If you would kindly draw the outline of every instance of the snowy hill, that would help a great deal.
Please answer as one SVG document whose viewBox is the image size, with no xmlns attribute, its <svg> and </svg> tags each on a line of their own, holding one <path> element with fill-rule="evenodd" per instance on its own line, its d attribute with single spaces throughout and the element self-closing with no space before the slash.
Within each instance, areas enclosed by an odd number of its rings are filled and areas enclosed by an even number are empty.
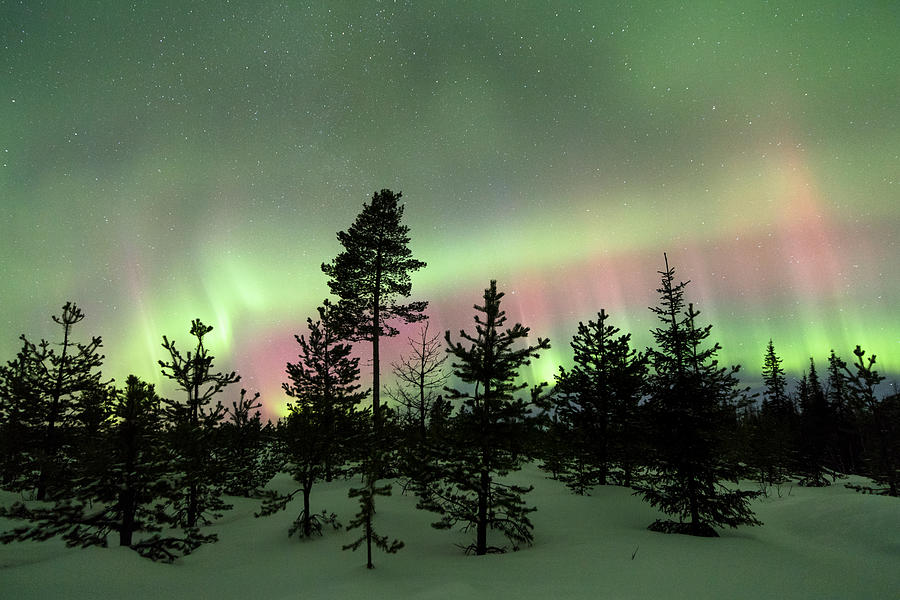
<svg viewBox="0 0 900 600">
<path fill-rule="evenodd" d="M 0 545 L 0 597 L 20 600 L 56 598 L 191 598 L 339 599 L 458 598 L 692 598 L 900 598 L 900 502 L 895 498 L 861 495 L 838 484 L 825 488 L 785 487 L 752 505 L 765 526 L 721 531 L 722 538 L 714 539 L 652 533 L 645 527 L 660 515 L 625 488 L 599 487 L 590 498 L 572 495 L 561 483 L 546 479 L 536 467 L 528 466 L 515 479 L 536 485 L 526 499 L 539 510 L 533 514 L 535 545 L 516 553 L 481 557 L 465 556 L 454 544 L 470 543 L 470 535 L 431 529 L 432 514 L 415 510 L 415 498 L 399 494 L 379 500 L 376 527 L 380 533 L 403 540 L 407 546 L 395 555 L 375 554 L 376 570 L 366 571 L 364 552 L 340 551 L 357 533 L 327 531 L 324 537 L 302 542 L 287 537 L 287 529 L 299 509 L 296 499 L 288 511 L 260 520 L 252 517 L 260 502 L 233 498 L 235 506 L 213 529 L 221 539 L 170 565 L 153 563 L 124 548 L 66 549 L 61 541 Z M 336 482 L 313 488 L 313 510 L 336 511 L 345 525 L 356 510 L 356 502 L 347 498 L 348 482 Z M 272 485 L 285 490 L 292 486 L 289 478 L 281 474 Z M 9 503 L 14 497 L 5 493 L 0 500 Z"/>
</svg>

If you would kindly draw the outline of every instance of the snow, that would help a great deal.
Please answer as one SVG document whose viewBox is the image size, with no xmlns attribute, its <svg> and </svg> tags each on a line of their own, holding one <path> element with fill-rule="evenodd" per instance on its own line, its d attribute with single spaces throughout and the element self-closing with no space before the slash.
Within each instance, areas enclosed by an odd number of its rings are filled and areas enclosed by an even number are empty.
<svg viewBox="0 0 900 600">
<path fill-rule="evenodd" d="M 221 539 L 170 565 L 154 563 L 123 547 L 68 549 L 58 540 L 0 545 L 0 597 L 24 600 L 35 598 L 185 598 L 348 599 L 626 598 L 900 598 L 900 500 L 860 494 L 838 483 L 828 488 L 784 487 L 752 505 L 764 526 L 720 531 L 722 537 L 709 539 L 649 532 L 645 527 L 661 515 L 626 489 L 610 486 L 597 488 L 591 497 L 578 497 L 531 465 L 514 478 L 536 486 L 527 499 L 539 509 L 533 515 L 535 544 L 516 553 L 483 557 L 465 556 L 454 544 L 469 544 L 470 535 L 434 530 L 429 525 L 435 515 L 415 510 L 415 498 L 402 495 L 396 485 L 393 497 L 377 499 L 376 531 L 407 543 L 397 555 L 374 554 L 376 570 L 365 570 L 364 548 L 355 553 L 340 549 L 358 533 L 328 530 L 323 538 L 301 542 L 286 533 L 299 508 L 296 499 L 285 512 L 259 519 L 252 517 L 260 502 L 236 497 L 235 506 L 212 529 Z M 350 481 L 317 485 L 312 494 L 313 511 L 334 510 L 346 525 L 357 509 L 356 502 L 345 495 Z M 288 476 L 279 474 L 272 486 L 284 490 L 293 489 Z M 10 503 L 16 497 L 4 493 L 0 501 Z M 13 524 L 0 520 L 0 529 Z"/>
</svg>

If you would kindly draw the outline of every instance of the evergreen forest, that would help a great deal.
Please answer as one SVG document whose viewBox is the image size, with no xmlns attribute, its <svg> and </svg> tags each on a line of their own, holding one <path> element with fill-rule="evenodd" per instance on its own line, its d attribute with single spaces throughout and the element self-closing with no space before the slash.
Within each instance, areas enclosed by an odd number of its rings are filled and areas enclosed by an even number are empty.
<svg viewBox="0 0 900 600">
<path fill-rule="evenodd" d="M 259 520 L 287 510 L 296 518 L 286 535 L 312 541 L 338 529 L 355 532 L 344 550 L 358 552 L 368 569 L 404 548 L 404 542 L 379 524 L 378 503 L 391 494 L 414 496 L 417 509 L 431 513 L 435 530 L 458 530 L 471 540 L 458 551 L 476 556 L 522 550 L 535 543 L 531 487 L 510 482 L 509 476 L 531 462 L 574 494 L 589 495 L 600 486 L 621 486 L 659 510 L 660 518 L 646 526 L 661 533 L 716 537 L 725 528 L 765 526 L 751 509 L 754 498 L 785 493 L 792 486 L 848 485 L 847 475 L 864 476 L 851 485 L 859 493 L 900 497 L 900 394 L 885 394 L 873 348 L 835 349 L 827 356 L 812 357 L 796 385 L 789 382 L 775 337 L 759 353 L 758 365 L 721 365 L 715 330 L 692 300 L 692 288 L 661 253 L 652 347 L 638 348 L 603 307 L 555 346 L 570 346 L 574 361 L 547 382 L 527 382 L 522 371 L 551 347 L 551 340 L 534 335 L 527 324 L 512 322 L 504 310 L 504 292 L 495 281 L 486 281 L 467 329 L 439 332 L 429 328 L 428 302 L 413 298 L 412 275 L 428 266 L 413 256 L 400 192 L 377 191 L 338 239 L 342 251 L 320 267 L 331 291 L 303 332 L 283 332 L 296 340 L 297 359 L 284 365 L 283 390 L 289 402 L 286 417 L 263 423 L 259 393 L 240 388 L 241 375 L 220 367 L 206 338 L 216 325 L 195 318 L 182 332 L 159 332 L 167 359 L 159 362 L 159 372 L 177 391 L 163 398 L 153 385 L 131 374 L 123 383 L 104 376 L 103 340 L 83 335 L 91 322 L 76 302 L 66 302 L 53 318 L 58 338 L 36 341 L 22 334 L 20 351 L 0 366 L 0 486 L 13 501 L 0 507 L 0 516 L 13 526 L 0 533 L 3 544 L 60 538 L 70 547 L 119 545 L 151 560 L 171 563 L 219 539 L 210 528 L 225 515 L 236 497 L 257 501 Z M 339 479 L 353 481 L 349 494 L 359 508 L 355 514 L 337 514 L 317 498 L 317 486 Z M 400 361 L 382 365 L 382 342 L 397 335 L 408 335 L 408 345 Z M 287 493 L 266 487 L 279 472 L 289 475 L 296 488 Z M 739 378 L 746 371 L 762 374 L 763 389 L 752 392 Z M 362 387 L 362 369 L 371 366 L 371 389 Z"/>
</svg>

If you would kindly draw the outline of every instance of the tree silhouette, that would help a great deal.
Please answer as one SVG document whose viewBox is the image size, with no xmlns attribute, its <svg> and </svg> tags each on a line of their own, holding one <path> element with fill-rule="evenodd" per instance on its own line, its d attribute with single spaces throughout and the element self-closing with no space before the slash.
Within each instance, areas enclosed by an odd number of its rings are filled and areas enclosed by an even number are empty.
<svg viewBox="0 0 900 600">
<path fill-rule="evenodd" d="M 332 293 L 339 298 L 338 307 L 343 322 L 351 339 L 371 342 L 373 367 L 373 419 L 377 431 L 381 421 L 380 398 L 380 338 L 394 336 L 399 332 L 390 323 L 398 319 L 406 323 L 421 321 L 428 302 L 420 301 L 397 305 L 397 299 L 410 297 L 411 291 L 411 273 L 426 266 L 424 262 L 414 259 L 409 246 L 408 227 L 402 224 L 404 206 L 398 203 L 403 194 L 384 189 L 373 195 L 371 202 L 366 204 L 348 230 L 338 232 L 336 236 L 344 249 L 331 262 L 322 264 L 321 269 L 329 278 L 328 284 Z"/>
<path fill-rule="evenodd" d="M 405 408 L 404 420 L 406 425 L 416 431 L 420 442 L 425 444 L 427 436 L 427 419 L 443 385 L 450 376 L 442 369 L 447 359 L 439 334 L 429 335 L 429 324 L 426 320 L 415 336 L 408 338 L 410 352 L 393 365 L 392 371 L 396 381 L 396 385 L 391 395 L 396 402 Z"/>
<path fill-rule="evenodd" d="M 125 391 L 110 390 L 109 397 L 113 420 L 105 420 L 104 435 L 91 439 L 95 447 L 89 453 L 85 447 L 73 466 L 78 474 L 68 496 L 56 500 L 53 506 L 29 506 L 21 502 L 13 504 L 9 509 L 0 509 L 0 515 L 30 521 L 28 525 L 20 526 L 0 536 L 2 542 L 31 540 L 42 541 L 59 535 L 69 547 L 106 546 L 111 533 L 117 532 L 119 545 L 129 547 L 146 557 L 167 562 L 192 551 L 211 538 L 186 528 L 184 537 L 158 533 L 176 523 L 174 517 L 167 509 L 167 499 L 170 493 L 168 463 L 162 435 L 163 418 L 160 400 L 152 386 L 132 375 L 127 378 Z M 152 536 L 137 540 L 135 534 L 152 532 Z"/>
<path fill-rule="evenodd" d="M 829 441 L 830 450 L 829 454 L 830 468 L 845 473 L 859 473 L 862 466 L 860 460 L 863 451 L 862 430 L 865 417 L 865 409 L 860 400 L 848 387 L 848 376 L 847 363 L 837 355 L 832 348 L 829 359 L 827 386 L 826 396 L 832 421 L 832 429 Z"/>
<path fill-rule="evenodd" d="M 832 421 L 828 404 L 813 358 L 811 356 L 809 371 L 804 380 L 806 385 L 801 385 L 798 394 L 798 402 L 800 410 L 799 427 L 800 433 L 799 456 L 799 468 L 802 484 L 809 486 L 826 486 L 830 484 L 826 476 L 828 471 L 825 466 Z"/>
<path fill-rule="evenodd" d="M 652 430 L 653 454 L 647 477 L 636 488 L 646 501 L 668 514 L 678 517 L 679 522 L 658 521 L 649 527 L 654 530 L 705 536 L 717 536 L 713 526 L 759 525 L 749 506 L 749 501 L 759 493 L 728 489 L 721 482 L 727 480 L 737 481 L 741 468 L 726 450 L 727 437 L 734 430 L 736 422 L 736 402 L 740 394 L 736 377 L 738 367 L 720 368 L 715 356 L 720 349 L 719 344 L 703 347 L 713 326 L 698 328 L 694 321 L 699 314 L 690 303 L 684 311 L 684 291 L 688 282 L 674 283 L 674 269 L 670 268 L 666 257 L 665 271 L 661 271 L 660 305 L 651 309 L 664 325 L 651 331 L 658 348 L 647 349 L 652 371 L 648 378 L 648 412 Z"/>
<path fill-rule="evenodd" d="M 270 423 L 263 425 L 260 412 L 259 392 L 250 397 L 245 389 L 241 389 L 239 399 L 231 402 L 231 407 L 225 410 L 227 417 L 219 426 L 216 445 L 219 460 L 223 467 L 224 487 L 225 494 L 255 498 L 281 467 L 281 461 L 274 449 L 274 429 Z"/>
<path fill-rule="evenodd" d="M 464 531 L 475 528 L 476 540 L 466 551 L 480 555 L 504 549 L 488 545 L 488 530 L 499 530 L 516 550 L 522 543 L 531 543 L 533 526 L 527 515 L 536 509 L 526 507 L 522 496 L 531 489 L 501 481 L 511 471 L 518 470 L 525 459 L 524 451 L 531 419 L 528 403 L 513 396 L 528 385 L 516 383 L 519 370 L 551 345 L 547 339 L 538 338 L 536 345 L 514 347 L 528 336 L 530 329 L 518 323 L 504 330 L 507 315 L 499 308 L 504 294 L 498 291 L 494 280 L 484 292 L 483 306 L 475 305 L 476 331 L 473 335 L 460 330 L 459 335 L 468 345 L 452 341 L 449 330 L 445 334 L 455 376 L 471 388 L 464 390 L 447 388 L 449 400 L 462 400 L 460 411 L 451 418 L 446 439 L 434 447 L 444 449 L 438 453 L 433 480 L 424 491 L 418 507 L 440 513 L 440 518 L 433 526 L 444 530 L 461 524 Z"/>
<path fill-rule="evenodd" d="M 41 399 L 37 382 L 40 368 L 31 356 L 33 345 L 26 340 L 16 358 L 0 368 L 0 487 L 17 492 L 36 488 L 39 470 L 41 432 L 43 427 L 44 405 Z"/>
<path fill-rule="evenodd" d="M 383 431 L 376 434 L 373 423 L 363 423 L 362 427 L 365 432 L 363 444 L 370 447 L 361 465 L 362 486 L 349 489 L 349 498 L 358 498 L 359 510 L 347 526 L 347 530 L 361 529 L 360 535 L 352 542 L 343 546 L 342 549 L 355 551 L 365 543 L 368 569 L 373 569 L 373 546 L 389 554 L 396 553 L 405 546 L 403 542 L 378 533 L 374 528 L 375 496 L 390 496 L 392 492 L 391 485 L 378 485 L 379 478 L 386 468 L 382 463 L 385 455 L 378 449 L 382 444 L 380 439 L 376 439 L 376 435 L 381 436 Z"/>
<path fill-rule="evenodd" d="M 557 433 L 568 455 L 561 459 L 557 469 L 560 476 L 573 491 L 584 495 L 593 485 L 607 485 L 613 462 L 622 466 L 622 482 L 630 486 L 637 443 L 637 412 L 645 370 L 645 359 L 629 346 L 630 334 L 619 335 L 619 329 L 607 323 L 608 314 L 602 309 L 596 321 L 580 322 L 571 343 L 574 354 L 574 365 L 570 370 L 560 367 L 556 389 L 551 401 L 551 427 L 561 430 Z"/>
<path fill-rule="evenodd" d="M 427 319 L 413 337 L 408 338 L 409 352 L 393 365 L 395 384 L 388 392 L 400 409 L 402 441 L 399 445 L 398 459 L 401 473 L 406 477 L 403 483 L 404 491 L 411 488 L 417 492 L 431 478 L 433 469 L 429 447 L 433 441 L 430 434 L 439 423 L 433 420 L 436 415 L 440 421 L 440 409 L 436 406 L 443 400 L 440 391 L 450 375 L 443 369 L 448 357 L 439 334 L 429 335 L 429 324 Z"/>
<path fill-rule="evenodd" d="M 286 370 L 291 382 L 282 384 L 285 393 L 296 400 L 288 405 L 288 414 L 278 428 L 278 438 L 289 472 L 301 487 L 288 495 L 269 490 L 259 516 L 265 516 L 286 508 L 288 502 L 298 493 L 303 492 L 303 509 L 288 534 L 298 533 L 302 537 L 308 537 L 313 533 L 321 534 L 324 521 L 335 523 L 333 517 L 313 515 L 310 506 L 311 491 L 316 482 L 344 474 L 343 465 L 355 455 L 353 444 L 358 440 L 361 415 L 355 408 L 367 396 L 367 392 L 360 391 L 358 357 L 351 357 L 352 345 L 340 341 L 333 305 L 326 301 L 318 310 L 320 319 L 314 323 L 311 318 L 307 319 L 308 336 L 294 335 L 300 349 L 297 363 L 287 363 Z"/>
<path fill-rule="evenodd" d="M 762 374 L 765 387 L 763 405 L 765 411 L 768 406 L 771 411 L 777 414 L 788 414 L 792 412 L 792 407 L 786 391 L 786 381 L 784 369 L 781 368 L 782 360 L 775 351 L 773 340 L 770 339 L 766 351 Z"/>
<path fill-rule="evenodd" d="M 866 410 L 865 429 L 867 441 L 867 451 L 864 459 L 866 474 L 883 489 L 870 488 L 865 491 L 874 491 L 896 497 L 900 494 L 900 395 L 896 394 L 880 399 L 876 395 L 875 388 L 885 379 L 875 369 L 876 358 L 874 354 L 864 360 L 865 352 L 860 346 L 856 346 L 854 353 L 856 360 L 853 364 L 853 372 L 845 365 L 848 390 L 858 404 Z"/>
<path fill-rule="evenodd" d="M 797 414 L 793 401 L 787 392 L 785 373 L 781 366 L 782 360 L 775 351 L 774 342 L 770 339 L 765 353 L 762 373 L 764 386 L 762 405 L 754 424 L 751 441 L 752 449 L 750 461 L 754 463 L 759 481 L 763 486 L 778 485 L 786 481 L 797 463 L 796 452 Z"/>
<path fill-rule="evenodd" d="M 17 448 L 9 446 L 4 453 L 6 463 L 4 478 L 10 486 L 20 490 L 33 488 L 38 500 L 46 500 L 65 495 L 71 474 L 65 467 L 71 447 L 76 415 L 85 394 L 102 386 L 100 368 L 104 357 L 98 352 L 102 344 L 100 337 L 94 337 L 87 345 L 73 340 L 73 328 L 84 319 L 84 313 L 72 302 L 66 302 L 59 316 L 53 315 L 52 320 L 63 328 L 62 340 L 55 349 L 47 339 L 35 344 L 22 335 L 23 346 L 16 359 L 5 366 L 0 377 L 0 415 L 2 419 L 4 434 L 10 436 L 8 443 L 25 444 Z"/>
<path fill-rule="evenodd" d="M 220 472 L 223 468 L 216 459 L 215 448 L 216 428 L 224 418 L 225 410 L 221 403 L 212 404 L 213 398 L 228 386 L 240 380 L 236 373 L 213 373 L 212 368 L 214 358 L 205 346 L 204 337 L 214 329 L 195 318 L 191 325 L 190 333 L 196 340 L 195 349 L 183 355 L 173 342 L 163 335 L 163 346 L 171 356 L 169 362 L 159 360 L 163 375 L 173 380 L 186 395 L 185 402 L 165 400 L 174 466 L 178 479 L 173 500 L 179 524 L 192 529 L 219 517 L 221 511 L 229 507 L 221 500 L 222 488 Z"/>
</svg>

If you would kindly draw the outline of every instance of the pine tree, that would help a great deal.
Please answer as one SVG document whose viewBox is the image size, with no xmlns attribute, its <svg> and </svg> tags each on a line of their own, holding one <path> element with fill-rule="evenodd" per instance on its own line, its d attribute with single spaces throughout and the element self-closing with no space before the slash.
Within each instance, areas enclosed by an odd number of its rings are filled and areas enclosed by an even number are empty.
<svg viewBox="0 0 900 600">
<path fill-rule="evenodd" d="M 131 374 L 126 381 L 124 393 L 118 394 L 114 413 L 118 421 L 111 441 L 114 459 L 106 472 L 111 476 L 117 496 L 118 508 L 121 514 L 120 545 L 131 547 L 134 543 L 134 533 L 142 531 L 158 531 L 163 527 L 172 523 L 170 516 L 158 507 L 151 507 L 168 493 L 167 472 L 167 458 L 163 447 L 163 414 L 161 400 L 155 391 L 154 386 Z"/>
<path fill-rule="evenodd" d="M 460 410 L 451 418 L 446 441 L 439 445 L 444 450 L 437 456 L 435 477 L 417 506 L 439 513 L 441 518 L 433 526 L 442 530 L 461 525 L 464 531 L 475 528 L 476 540 L 465 550 L 479 555 L 502 551 L 506 548 L 489 545 L 488 532 L 493 529 L 503 534 L 516 551 L 522 543 L 531 543 L 533 526 L 528 516 L 535 508 L 525 506 L 522 496 L 532 489 L 507 483 L 501 479 L 522 466 L 530 425 L 529 404 L 513 396 L 526 387 L 526 383 L 516 384 L 519 370 L 551 345 L 547 339 L 538 338 L 536 345 L 515 347 L 516 343 L 527 338 L 530 330 L 518 323 L 504 330 L 507 315 L 499 308 L 504 294 L 497 291 L 495 280 L 484 293 L 484 305 L 475 307 L 476 334 L 460 331 L 459 335 L 468 345 L 452 341 L 449 330 L 445 334 L 455 376 L 470 387 L 466 390 L 447 388 L 450 400 L 462 400 Z"/>
<path fill-rule="evenodd" d="M 94 337 L 87 345 L 73 340 L 73 328 L 84 319 L 84 313 L 73 302 L 66 302 L 59 316 L 52 316 L 53 321 L 62 327 L 62 340 L 55 349 L 47 339 L 35 344 L 22 335 L 23 347 L 16 359 L 4 368 L 0 387 L 3 427 L 18 444 L 28 444 L 24 447 L 6 449 L 6 477 L 8 484 L 17 489 L 34 489 L 38 501 L 65 496 L 68 492 L 70 472 L 64 467 L 70 458 L 75 414 L 83 395 L 101 386 L 99 369 L 104 358 L 99 352 L 102 338 Z"/>
<path fill-rule="evenodd" d="M 39 368 L 31 356 L 32 345 L 26 341 L 15 359 L 0 368 L 0 488 L 18 492 L 30 489 L 35 489 L 39 471 L 38 450 L 40 446 L 43 414 L 42 404 L 37 383 Z"/>
<path fill-rule="evenodd" d="M 292 476 L 301 487 L 287 495 L 269 491 L 258 516 L 266 516 L 284 509 L 295 495 L 302 492 L 303 508 L 290 530 L 289 535 L 296 533 L 301 537 L 309 537 L 314 533 L 321 535 L 324 523 L 338 526 L 334 515 L 329 516 L 323 511 L 321 515 L 313 514 L 309 503 L 314 483 L 345 474 L 344 466 L 352 457 L 361 419 L 366 413 L 357 412 L 356 407 L 367 396 L 367 392 L 360 391 L 358 357 L 351 357 L 352 346 L 341 341 L 333 307 L 327 300 L 319 310 L 319 321 L 307 320 L 308 336 L 294 335 L 300 349 L 297 363 L 287 363 L 287 373 L 291 382 L 282 384 L 286 394 L 296 400 L 288 406 L 289 413 L 279 426 L 278 435 L 285 461 Z"/>
<path fill-rule="evenodd" d="M 109 439 L 113 436 L 116 423 L 115 416 L 115 406 L 119 392 L 113 385 L 109 384 L 96 387 L 81 394 L 77 407 L 71 419 L 69 439 L 69 455 L 66 468 L 68 473 L 70 490 L 66 493 L 67 497 L 88 498 L 89 503 L 96 493 L 91 490 L 99 481 L 105 478 L 110 458 Z"/>
<path fill-rule="evenodd" d="M 0 536 L 2 542 L 33 540 L 42 541 L 59 535 L 69 547 L 107 546 L 109 534 L 118 533 L 119 545 L 132 548 L 147 558 L 169 562 L 192 551 L 211 538 L 187 529 L 182 537 L 157 533 L 174 524 L 173 516 L 165 509 L 169 489 L 167 463 L 162 443 L 162 412 L 159 399 L 153 387 L 132 375 L 128 377 L 125 391 L 109 390 L 108 396 L 115 421 L 104 420 L 104 435 L 91 439 L 95 447 L 90 453 L 82 453 L 74 466 L 78 474 L 69 497 L 56 500 L 53 506 L 28 506 L 20 502 L 0 512 L 3 516 L 30 521 L 28 525 L 20 526 Z M 137 541 L 134 534 L 153 533 Z"/>
<path fill-rule="evenodd" d="M 556 413 L 564 431 L 563 437 L 568 443 L 569 457 L 561 463 L 561 477 L 574 492 L 584 495 L 593 485 L 607 485 L 614 465 L 621 465 L 621 480 L 630 486 L 635 459 L 636 416 L 645 368 L 644 358 L 629 347 L 630 334 L 620 335 L 620 329 L 607 324 L 608 314 L 602 309 L 596 322 L 580 323 L 571 343 L 574 353 L 574 367 L 568 372 L 561 366 L 551 411 Z"/>
<path fill-rule="evenodd" d="M 222 511 L 230 507 L 222 501 L 223 485 L 221 473 L 224 469 L 216 455 L 217 427 L 224 418 L 225 410 L 220 401 L 212 405 L 213 399 L 228 386 L 241 380 L 237 373 L 213 373 L 212 368 L 214 358 L 205 346 L 204 337 L 214 329 L 195 318 L 192 322 L 190 333 L 196 340 L 195 349 L 183 355 L 173 342 L 163 335 L 163 346 L 169 354 L 170 361 L 158 361 L 164 376 L 173 380 L 186 396 L 185 402 L 164 400 L 168 429 L 169 445 L 173 452 L 173 467 L 177 475 L 177 483 L 174 487 L 172 501 L 179 525 L 189 529 L 194 529 L 219 517 Z"/>
<path fill-rule="evenodd" d="M 359 510 L 349 524 L 346 530 L 361 529 L 360 535 L 352 542 L 343 546 L 342 549 L 356 551 L 365 543 L 366 547 L 367 561 L 366 565 L 368 569 L 374 569 L 373 556 L 373 545 L 387 553 L 392 554 L 397 552 L 404 547 L 404 542 L 395 539 L 391 541 L 388 536 L 378 534 L 374 527 L 375 505 L 375 496 L 391 496 L 391 485 L 378 485 L 380 474 L 384 472 L 386 466 L 378 463 L 385 458 L 378 448 L 382 441 L 375 439 L 376 434 L 371 424 L 364 422 L 363 427 L 368 430 L 366 445 L 375 447 L 367 452 L 361 468 L 362 486 L 358 488 L 350 488 L 349 493 L 349 498 L 358 498 L 359 504 Z"/>
<path fill-rule="evenodd" d="M 713 527 L 759 524 L 749 507 L 749 501 L 759 493 L 725 488 L 722 482 L 729 480 L 736 482 L 742 471 L 736 461 L 726 450 L 728 436 L 736 429 L 736 404 L 741 393 L 736 376 L 739 367 L 720 368 L 715 357 L 721 347 L 717 344 L 704 347 L 713 326 L 698 328 L 694 321 L 699 314 L 690 303 L 684 311 L 684 290 L 688 282 L 674 283 L 674 272 L 666 259 L 665 271 L 661 271 L 660 305 L 651 309 L 664 325 L 651 331 L 658 348 L 647 350 L 653 372 L 648 377 L 648 410 L 652 430 L 653 456 L 646 480 L 635 487 L 646 502 L 677 518 L 679 522 L 657 521 L 649 527 L 653 530 L 704 536 L 718 536 Z"/>
<path fill-rule="evenodd" d="M 397 319 L 409 323 L 423 320 L 427 302 L 419 301 L 402 304 L 396 304 L 397 298 L 408 298 L 411 293 L 411 273 L 426 266 L 424 262 L 413 259 L 409 244 L 408 227 L 402 224 L 404 206 L 398 203 L 403 194 L 384 189 L 373 195 L 371 202 L 365 205 L 348 231 L 338 232 L 337 237 L 344 249 L 331 262 L 322 264 L 321 269 L 329 278 L 330 291 L 339 298 L 338 308 L 351 339 L 372 342 L 373 384 L 373 419 L 377 430 L 381 423 L 380 393 L 380 338 L 393 336 L 400 332 L 390 323 Z"/>
<path fill-rule="evenodd" d="M 226 408 L 226 418 L 218 429 L 217 449 L 223 469 L 225 494 L 247 497 L 256 497 L 283 465 L 274 448 L 274 433 L 271 424 L 263 425 L 260 412 L 256 409 L 261 407 L 258 392 L 249 398 L 246 389 L 241 389 L 239 399 L 232 402 L 231 408 Z"/>
<path fill-rule="evenodd" d="M 876 387 L 885 379 L 874 368 L 877 359 L 874 354 L 864 360 L 865 351 L 858 345 L 853 351 L 856 359 L 853 372 L 846 365 L 848 391 L 858 405 L 863 406 L 866 413 L 865 423 L 866 451 L 864 456 L 865 472 L 881 489 L 858 487 L 861 491 L 875 492 L 897 497 L 900 493 L 900 395 L 896 394 L 880 399 L 876 396 Z"/>
</svg>

